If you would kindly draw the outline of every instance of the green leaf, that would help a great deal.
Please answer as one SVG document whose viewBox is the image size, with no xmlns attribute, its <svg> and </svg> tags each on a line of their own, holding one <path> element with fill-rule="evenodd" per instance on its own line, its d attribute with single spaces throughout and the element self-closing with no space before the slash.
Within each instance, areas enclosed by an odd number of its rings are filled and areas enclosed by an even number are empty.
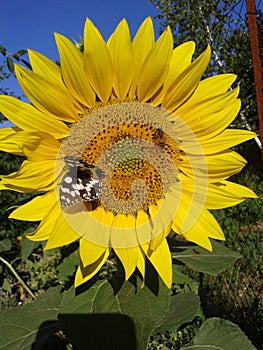
<svg viewBox="0 0 263 350">
<path fill-rule="evenodd" d="M 5 57 L 6 55 L 6 50 L 1 44 L 0 46 L 0 51 Z"/>
<path fill-rule="evenodd" d="M 183 324 L 187 322 L 191 322 L 197 314 L 200 308 L 199 297 L 193 292 L 185 292 L 187 293 L 182 293 L 171 297 L 170 307 L 168 312 L 158 325 L 158 331 L 165 331 L 172 330 L 176 331 Z"/>
<path fill-rule="evenodd" d="M 26 66 L 30 69 L 32 69 L 31 65 L 30 64 L 30 63 L 23 59 L 21 59 L 21 63 L 22 61 L 25 65 Z"/>
<path fill-rule="evenodd" d="M 195 281 L 194 280 L 180 271 L 180 266 L 174 264 L 173 267 L 173 283 L 180 284 L 190 284 Z"/>
<path fill-rule="evenodd" d="M 213 250 L 214 251 L 210 252 L 198 246 L 194 247 L 190 247 L 183 251 L 178 253 L 172 253 L 172 257 L 182 262 L 190 268 L 196 271 L 215 275 L 223 271 L 233 264 L 236 260 L 241 258 L 241 255 L 233 251 L 221 244 L 215 241 L 212 241 Z"/>
<path fill-rule="evenodd" d="M 20 49 L 22 50 L 18 50 L 16 53 L 16 55 L 21 56 L 26 54 L 27 52 L 27 50 Z"/>
<path fill-rule="evenodd" d="M 34 268 L 34 264 L 31 260 L 27 259 L 26 260 L 26 265 L 32 279 L 34 278 L 34 274 L 35 272 L 33 268 Z"/>
<path fill-rule="evenodd" d="M 21 59 L 19 57 L 16 53 L 11 55 L 15 60 L 19 61 Z"/>
<path fill-rule="evenodd" d="M 74 272 L 75 274 L 76 266 L 78 266 L 80 262 L 80 260 L 78 252 L 74 251 L 76 252 L 71 253 L 68 257 L 64 258 L 62 262 L 58 267 L 58 277 L 60 281 L 66 281 L 70 275 L 71 276 Z"/>
<path fill-rule="evenodd" d="M 10 58 L 12 57 L 7 56 L 9 57 L 6 57 L 7 66 L 10 72 L 13 73 L 14 71 L 14 64 L 12 59 Z"/>
<path fill-rule="evenodd" d="M 35 241 L 31 241 L 24 236 L 22 236 L 21 247 L 21 253 L 22 259 L 23 261 L 27 259 L 30 256 L 34 249 L 36 249 L 40 244 L 40 242 Z M 32 232 L 31 230 L 30 232 Z"/>
<path fill-rule="evenodd" d="M 0 314 L 0 327 L 1 331 L 0 336 L 0 350 L 21 350 L 40 349 L 42 344 L 48 337 L 53 335 L 58 329 L 57 316 L 60 303 L 61 302 L 60 287 L 51 288 L 37 299 L 29 304 L 11 309 Z M 34 347 L 30 346 L 34 343 Z"/>
<path fill-rule="evenodd" d="M 115 296 L 112 286 L 106 281 L 99 281 L 89 289 L 80 294 L 76 295 L 73 287 L 67 292 L 63 299 L 60 310 L 59 321 L 62 329 L 71 343 L 78 349 L 114 349 L 145 350 L 150 335 L 155 328 L 156 324 L 161 321 L 163 314 L 168 311 L 170 296 L 170 291 L 162 284 L 159 285 L 159 292 L 157 296 L 152 293 L 146 286 L 142 289 L 137 289 L 129 282 L 125 282 L 119 291 Z"/>
<path fill-rule="evenodd" d="M 3 284 L 2 285 L 2 289 L 10 293 L 12 292 L 12 289 L 10 284 L 8 280 L 6 279 L 8 278 L 4 278 Z"/>
<path fill-rule="evenodd" d="M 4 238 L 1 242 L 0 240 L 0 252 L 9 251 L 11 248 L 12 244 L 10 239 L 5 238 L 5 240 Z"/>
<path fill-rule="evenodd" d="M 194 338 L 192 344 L 182 349 L 187 350 L 247 350 L 257 350 L 238 326 L 230 322 L 223 319 L 217 318 L 212 318 L 205 321 L 202 325 L 198 333 Z"/>
</svg>

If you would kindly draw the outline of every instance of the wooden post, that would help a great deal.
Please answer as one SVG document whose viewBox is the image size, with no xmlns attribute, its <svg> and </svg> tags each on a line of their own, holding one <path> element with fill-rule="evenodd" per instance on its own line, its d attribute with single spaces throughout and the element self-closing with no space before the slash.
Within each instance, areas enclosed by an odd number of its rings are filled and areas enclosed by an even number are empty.
<svg viewBox="0 0 263 350">
<path fill-rule="evenodd" d="M 256 18 L 257 14 L 254 0 L 246 0 L 247 13 L 248 17 L 248 25 L 250 41 L 251 50 L 254 75 L 255 89 L 256 93 L 257 107 L 259 121 L 259 125 L 261 140 L 261 145 L 263 141 L 263 92 L 262 73 L 260 53 L 258 39 L 257 19 Z M 262 154 L 263 159 L 263 149 L 261 146 Z"/>
</svg>

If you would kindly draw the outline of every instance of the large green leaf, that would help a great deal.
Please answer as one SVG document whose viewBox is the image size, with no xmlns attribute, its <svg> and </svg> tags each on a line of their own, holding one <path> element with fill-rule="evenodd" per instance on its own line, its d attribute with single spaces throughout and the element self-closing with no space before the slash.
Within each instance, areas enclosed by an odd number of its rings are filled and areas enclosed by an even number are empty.
<svg viewBox="0 0 263 350">
<path fill-rule="evenodd" d="M 60 303 L 61 302 L 60 287 L 55 288 L 51 288 L 37 299 L 29 304 L 11 309 L 0 314 L 0 350 L 28 350 L 32 349 L 36 350 L 41 348 L 41 344 L 50 336 L 58 330 L 57 316 Z"/>
<path fill-rule="evenodd" d="M 158 325 L 158 330 L 162 331 L 171 330 L 176 330 L 186 322 L 191 322 L 199 311 L 200 305 L 198 296 L 193 292 L 185 292 L 187 293 L 182 293 L 171 297 L 170 306 L 168 311 L 165 316 L 162 320 Z"/>
<path fill-rule="evenodd" d="M 200 272 L 211 274 L 217 274 L 223 271 L 234 263 L 237 259 L 241 258 L 241 255 L 233 251 L 221 244 L 215 241 L 212 241 L 213 250 L 214 251 L 210 252 L 201 247 L 197 246 L 188 248 L 180 252 L 172 253 L 173 258 L 182 262 L 189 267 L 194 270 Z"/>
<path fill-rule="evenodd" d="M 212 318 L 205 321 L 202 325 L 198 333 L 193 340 L 192 344 L 182 349 L 187 350 L 251 350 L 256 350 L 249 340 L 237 325 L 223 319 L 217 318 Z"/>
<path fill-rule="evenodd" d="M 94 349 L 116 349 L 139 350 L 145 350 L 150 335 L 155 328 L 156 324 L 161 321 L 164 315 L 168 310 L 170 299 L 170 291 L 164 286 L 160 284 L 158 296 L 154 295 L 146 286 L 142 289 L 136 290 L 133 284 L 126 281 L 115 296 L 112 286 L 106 281 L 100 281 L 84 292 L 76 296 L 73 288 L 66 293 L 61 305 L 59 319 L 61 328 L 71 343 L 76 346 L 78 350 Z"/>
<path fill-rule="evenodd" d="M 75 274 L 76 266 L 78 266 L 80 262 L 80 260 L 79 255 L 77 251 L 74 252 L 69 255 L 69 256 L 64 258 L 62 262 L 58 267 L 58 277 L 60 281 L 64 282 L 68 280 L 70 276 L 72 276 L 74 272 Z"/>
</svg>

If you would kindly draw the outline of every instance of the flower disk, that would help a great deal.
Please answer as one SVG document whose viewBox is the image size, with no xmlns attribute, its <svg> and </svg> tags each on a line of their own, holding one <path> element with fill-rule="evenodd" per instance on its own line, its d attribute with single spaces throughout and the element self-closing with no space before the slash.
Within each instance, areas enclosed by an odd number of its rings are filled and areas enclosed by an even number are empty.
<svg viewBox="0 0 263 350">
<path fill-rule="evenodd" d="M 226 129 L 236 116 L 240 108 L 238 88 L 230 89 L 236 77 L 230 73 L 200 80 L 210 60 L 210 47 L 192 62 L 195 45 L 191 41 L 174 48 L 172 34 L 168 27 L 155 42 L 151 18 L 146 18 L 131 41 L 127 22 L 122 20 L 106 43 L 90 19 L 86 20 L 84 31 L 84 51 L 82 52 L 64 36 L 55 34 L 60 60 L 60 67 L 38 52 L 28 50 L 32 72 L 17 64 L 15 68 L 17 78 L 30 104 L 8 96 L 0 96 L 0 110 L 16 127 L 0 130 L 0 150 L 27 157 L 19 170 L 7 176 L 1 176 L 0 189 L 29 193 L 43 191 L 40 195 L 13 211 L 9 218 L 40 222 L 37 230 L 27 238 L 36 241 L 47 240 L 46 249 L 60 247 L 79 239 L 81 264 L 76 273 L 75 286 L 87 281 L 97 273 L 113 250 L 123 265 L 127 280 L 137 268 L 143 281 L 145 277 L 145 260 L 149 260 L 166 285 L 170 288 L 172 281 L 172 261 L 166 238 L 171 233 L 175 233 L 211 251 L 210 238 L 223 240 L 224 236 L 220 227 L 209 211 L 235 205 L 247 198 L 257 197 L 250 189 L 225 180 L 241 170 L 245 164 L 245 160 L 230 148 L 253 137 L 254 133 L 241 130 Z"/>
</svg>

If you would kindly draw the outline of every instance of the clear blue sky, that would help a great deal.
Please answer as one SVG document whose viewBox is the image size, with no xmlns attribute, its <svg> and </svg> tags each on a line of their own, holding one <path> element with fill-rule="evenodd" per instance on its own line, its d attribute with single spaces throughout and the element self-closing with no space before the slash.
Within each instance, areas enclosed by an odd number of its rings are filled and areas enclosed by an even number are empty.
<svg viewBox="0 0 263 350">
<path fill-rule="evenodd" d="M 122 18 L 127 18 L 132 37 L 142 21 L 148 16 L 154 17 L 158 14 L 158 10 L 146 0 L 53 0 L 5 0 L 1 2 L 0 25 L 0 44 L 6 48 L 11 54 L 20 49 L 32 49 L 42 53 L 51 59 L 54 60 L 59 58 L 55 44 L 53 34 L 55 32 L 61 33 L 69 38 L 78 40 L 80 34 L 82 36 L 85 19 L 88 16 L 100 30 L 106 40 Z M 14 79 L 10 79 L 6 83 L 10 89 L 16 95 L 22 93 Z M 158 21 L 153 21 L 157 32 L 158 30 Z"/>
</svg>

